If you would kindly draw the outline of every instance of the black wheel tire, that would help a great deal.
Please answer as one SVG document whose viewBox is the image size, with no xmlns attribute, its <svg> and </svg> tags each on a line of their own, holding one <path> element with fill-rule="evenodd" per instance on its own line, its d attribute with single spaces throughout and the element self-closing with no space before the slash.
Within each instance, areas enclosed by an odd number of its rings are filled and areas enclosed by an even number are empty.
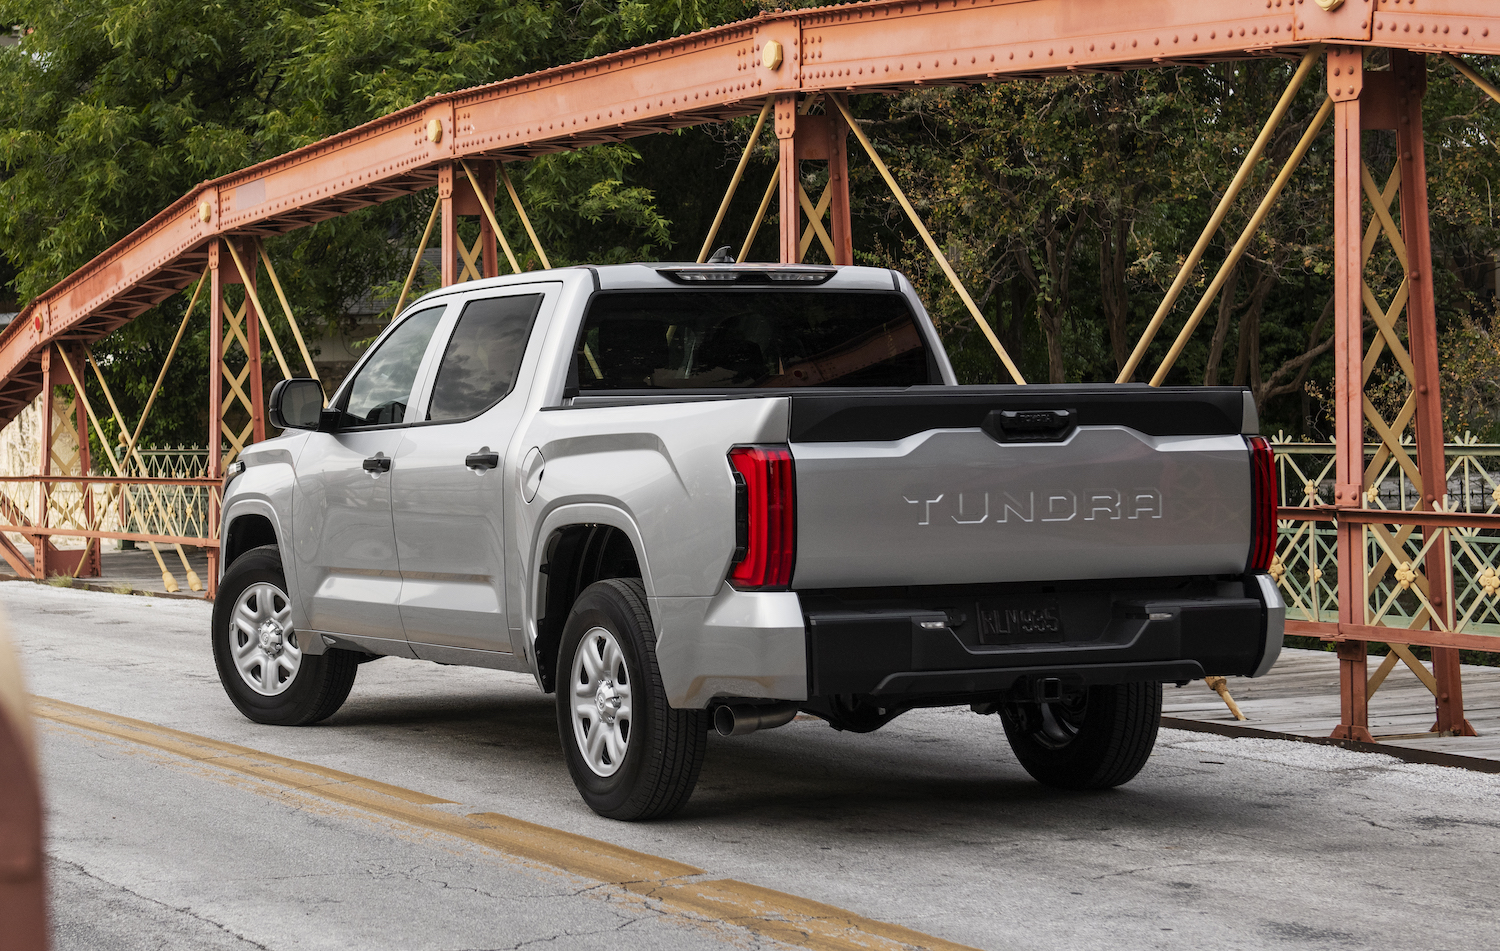
<svg viewBox="0 0 1500 951">
<path fill-rule="evenodd" d="M 668 704 L 655 656 L 655 636 L 642 583 L 633 579 L 612 579 L 591 584 L 577 599 L 564 627 L 558 655 L 556 702 L 559 732 L 569 771 L 585 803 L 601 816 L 628 821 L 659 819 L 674 813 L 687 802 L 696 784 L 706 749 L 708 720 L 704 711 L 674 709 Z M 573 717 L 575 659 L 587 634 L 598 627 L 611 634 L 620 648 L 630 689 L 631 717 L 624 754 L 612 775 L 599 775 L 588 763 L 586 752 L 580 748 Z"/>
<path fill-rule="evenodd" d="M 220 681 L 231 701 L 244 716 L 255 722 L 273 725 L 306 725 L 320 722 L 337 711 L 349 695 L 358 670 L 358 656 L 352 652 L 335 649 L 321 655 L 303 654 L 289 684 L 279 693 L 269 696 L 252 689 L 241 674 L 234 660 L 233 646 L 243 635 L 233 624 L 233 612 L 247 590 L 257 584 L 274 586 L 283 600 L 289 601 L 279 549 L 273 545 L 255 548 L 236 559 L 226 573 L 215 600 L 211 636 L 213 653 Z M 297 637 L 293 630 L 288 639 Z"/>
<path fill-rule="evenodd" d="M 1098 790 L 1122 785 L 1136 776 L 1147 762 L 1154 747 L 1161 718 L 1163 691 L 1159 682 L 1093 686 L 1077 698 L 1055 703 L 1003 703 L 998 710 L 1008 739 L 1019 762 L 1033 778 L 1046 785 L 1069 790 Z"/>
</svg>

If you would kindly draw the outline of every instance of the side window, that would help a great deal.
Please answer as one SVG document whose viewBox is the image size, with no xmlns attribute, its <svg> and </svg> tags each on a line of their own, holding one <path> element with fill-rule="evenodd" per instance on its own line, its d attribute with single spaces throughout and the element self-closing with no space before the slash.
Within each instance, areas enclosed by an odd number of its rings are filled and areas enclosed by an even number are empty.
<svg viewBox="0 0 1500 951">
<path fill-rule="evenodd" d="M 509 394 L 514 385 L 534 319 L 542 302 L 543 294 L 473 300 L 465 306 L 439 365 L 427 416 L 429 420 L 466 419 L 479 414 Z"/>
<path fill-rule="evenodd" d="M 403 422 L 414 381 L 427 347 L 445 308 L 439 306 L 422 310 L 406 319 L 378 344 L 378 349 L 358 372 L 351 385 L 343 409 L 343 426 L 387 425 Z"/>
</svg>

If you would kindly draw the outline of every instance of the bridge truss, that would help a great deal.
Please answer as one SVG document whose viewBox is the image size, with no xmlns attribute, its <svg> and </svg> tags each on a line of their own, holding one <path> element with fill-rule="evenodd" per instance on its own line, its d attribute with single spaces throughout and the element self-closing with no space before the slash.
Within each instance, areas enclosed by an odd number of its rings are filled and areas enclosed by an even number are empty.
<svg viewBox="0 0 1500 951">
<path fill-rule="evenodd" d="M 214 592 L 219 492 L 225 465 L 248 443 L 265 438 L 260 337 L 265 333 L 282 375 L 317 372 L 262 239 L 434 187 L 438 196 L 401 299 L 436 228 L 443 285 L 520 268 L 494 211 L 503 185 L 543 266 L 548 262 L 504 167 L 540 155 L 749 115 L 774 130 L 781 159 L 760 203 L 755 229 L 776 202 L 781 261 L 798 261 L 816 240 L 835 263 L 851 263 L 848 175 L 850 133 L 886 182 L 1017 384 L 1021 376 L 849 110 L 847 94 L 1275 56 L 1300 60 L 1300 67 L 1137 346 L 1120 381 L 1131 380 L 1300 87 L 1321 64 L 1328 97 L 1150 382 L 1160 384 L 1312 141 L 1331 120 L 1335 142 L 1333 209 L 1335 228 L 1336 446 L 1316 479 L 1301 471 L 1295 452 L 1280 457 L 1306 480 L 1303 494 L 1288 493 L 1275 572 L 1294 604 L 1288 630 L 1336 643 L 1341 668 L 1342 718 L 1334 736 L 1369 741 L 1369 699 L 1397 661 L 1411 666 L 1434 693 L 1436 733 L 1466 734 L 1458 649 L 1500 651 L 1500 544 L 1500 487 L 1482 512 L 1472 505 L 1467 481 L 1457 508 L 1442 430 L 1422 126 L 1426 70 L 1433 58 L 1446 58 L 1500 104 L 1500 93 L 1467 65 L 1464 57 L 1500 55 L 1500 13 L 1492 0 L 1160 0 L 881 0 L 775 14 L 423 101 L 375 121 L 200 186 L 35 300 L 0 335 L 0 426 L 42 398 L 38 472 L 0 480 L 0 531 L 19 533 L 34 547 L 30 558 L 0 534 L 0 554 L 21 577 L 98 573 L 100 541 L 125 538 L 151 546 L 172 588 L 173 547 L 191 587 Z M 136 445 L 154 396 L 135 427 L 128 427 L 88 346 L 189 286 L 195 288 L 178 340 L 202 298 L 211 323 L 208 454 L 200 469 L 154 469 Z M 1394 363 L 1409 392 L 1389 420 L 1363 393 L 1373 373 Z M 1400 289 L 1382 301 L 1364 278 L 1377 245 L 1395 254 L 1406 271 Z M 1371 168 L 1361 149 L 1361 133 L 1394 129 L 1399 147 L 1393 168 Z M 828 187 L 816 200 L 802 189 L 803 161 L 828 162 Z M 746 150 L 699 258 L 706 257 L 747 166 Z M 268 297 L 286 316 L 292 339 L 278 340 L 266 319 Z M 206 585 L 190 571 L 183 546 L 208 550 Z M 92 476 L 89 431 L 103 442 L 109 472 Z M 82 383 L 91 372 L 104 389 L 106 407 L 91 406 Z M 105 411 L 130 437 L 116 448 L 103 438 Z M 460 216 L 479 218 L 479 236 L 471 246 L 458 236 Z M 1372 677 L 1366 651 L 1370 642 L 1393 646 Z M 76 404 L 63 413 L 53 391 L 73 384 Z M 83 551 L 57 550 L 55 536 L 87 538 Z M 1389 68 L 1372 69 L 1367 53 L 1390 49 Z M 56 451 L 64 433 L 72 433 L 76 452 Z M 1430 672 L 1410 651 L 1430 648 Z"/>
</svg>

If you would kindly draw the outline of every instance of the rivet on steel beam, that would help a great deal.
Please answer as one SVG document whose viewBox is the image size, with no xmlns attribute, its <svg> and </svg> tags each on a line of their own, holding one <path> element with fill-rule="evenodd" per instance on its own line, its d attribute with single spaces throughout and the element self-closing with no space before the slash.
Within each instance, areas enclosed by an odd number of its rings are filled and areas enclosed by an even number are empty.
<svg viewBox="0 0 1500 951">
<path fill-rule="evenodd" d="M 198 208 L 198 216 L 201 222 L 208 223 L 212 217 L 212 206 L 208 201 L 204 200 L 199 203 Z"/>
<path fill-rule="evenodd" d="M 443 127 L 441 121 L 437 119 L 433 119 L 429 121 L 427 128 L 427 136 L 430 142 L 435 144 L 441 142 L 443 135 Z"/>
<path fill-rule="evenodd" d="M 772 40 L 767 42 L 762 51 L 761 60 L 764 67 L 774 71 L 779 68 L 783 61 L 783 47 L 778 41 Z"/>
</svg>

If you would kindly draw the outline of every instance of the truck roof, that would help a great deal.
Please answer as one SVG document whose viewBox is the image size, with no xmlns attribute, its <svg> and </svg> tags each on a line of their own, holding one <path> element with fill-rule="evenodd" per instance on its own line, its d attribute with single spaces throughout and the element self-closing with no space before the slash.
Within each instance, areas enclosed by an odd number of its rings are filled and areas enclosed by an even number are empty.
<svg viewBox="0 0 1500 951">
<path fill-rule="evenodd" d="M 691 262 L 657 262 L 613 265 L 579 265 L 527 272 L 455 284 L 429 292 L 407 307 L 453 293 L 466 293 L 486 288 L 532 283 L 543 280 L 591 279 L 598 290 L 632 290 L 723 287 L 736 285 L 773 286 L 788 290 L 810 287 L 841 290 L 882 291 L 901 290 L 901 279 L 899 273 L 889 269 L 854 265 L 840 266 L 765 263 L 725 264 L 699 264 Z M 807 276 L 805 280 L 792 279 L 794 275 Z"/>
</svg>

